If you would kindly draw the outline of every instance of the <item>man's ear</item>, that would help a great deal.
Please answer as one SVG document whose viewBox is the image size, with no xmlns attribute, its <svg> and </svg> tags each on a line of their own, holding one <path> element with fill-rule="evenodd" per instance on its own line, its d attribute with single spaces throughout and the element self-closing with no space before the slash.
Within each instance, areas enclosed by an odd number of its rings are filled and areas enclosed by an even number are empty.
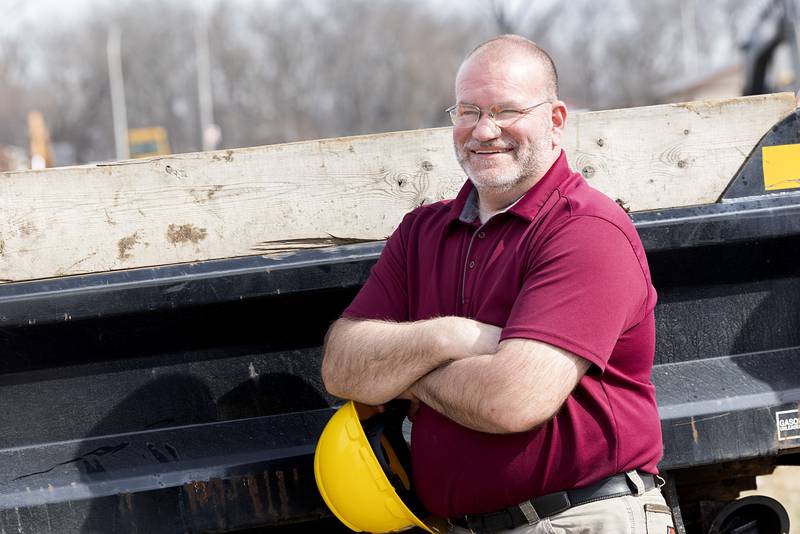
<svg viewBox="0 0 800 534">
<path fill-rule="evenodd" d="M 561 141 L 566 123 L 567 115 L 568 111 L 566 105 L 563 101 L 557 100 L 551 105 L 551 108 L 552 140 L 554 147 L 561 145 Z"/>
</svg>

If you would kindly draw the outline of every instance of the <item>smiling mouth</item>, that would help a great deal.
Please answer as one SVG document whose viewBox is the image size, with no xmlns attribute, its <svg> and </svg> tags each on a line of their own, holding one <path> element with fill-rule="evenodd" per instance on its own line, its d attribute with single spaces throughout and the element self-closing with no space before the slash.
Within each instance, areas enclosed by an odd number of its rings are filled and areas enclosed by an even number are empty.
<svg viewBox="0 0 800 534">
<path fill-rule="evenodd" d="M 510 148 L 487 148 L 485 149 L 473 149 L 469 151 L 474 154 L 483 156 L 484 155 L 488 155 L 505 154 L 510 152 L 514 149 Z"/>
</svg>

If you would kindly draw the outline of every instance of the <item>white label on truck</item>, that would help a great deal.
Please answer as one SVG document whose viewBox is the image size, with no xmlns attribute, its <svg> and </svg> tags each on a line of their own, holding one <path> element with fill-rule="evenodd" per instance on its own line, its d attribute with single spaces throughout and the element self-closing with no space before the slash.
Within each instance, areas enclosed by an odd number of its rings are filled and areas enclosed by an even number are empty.
<svg viewBox="0 0 800 534">
<path fill-rule="evenodd" d="M 796 408 L 795 410 L 776 411 L 776 421 L 779 440 L 800 439 L 800 413 Z"/>
</svg>

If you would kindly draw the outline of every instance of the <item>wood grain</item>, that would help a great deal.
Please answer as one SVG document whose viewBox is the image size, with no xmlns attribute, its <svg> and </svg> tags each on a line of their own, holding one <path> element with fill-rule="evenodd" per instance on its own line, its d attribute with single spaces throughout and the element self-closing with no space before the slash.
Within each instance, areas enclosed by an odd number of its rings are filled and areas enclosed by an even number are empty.
<svg viewBox="0 0 800 534">
<path fill-rule="evenodd" d="M 794 110 L 795 102 L 792 93 L 680 104 L 675 104 L 578 114 L 572 118 L 565 145 L 573 168 L 582 172 L 589 183 L 614 199 L 619 199 L 633 211 L 711 203 L 717 200 L 752 148 L 771 126 Z"/>
<path fill-rule="evenodd" d="M 386 238 L 408 211 L 421 204 L 454 196 L 465 178 L 453 155 L 449 127 L 181 155 L 86 166 L 0 174 L 0 281 L 8 282 L 255 254 Z M 635 211 L 714 202 L 765 130 L 794 109 L 794 96 L 787 94 L 575 114 L 570 117 L 564 145 L 573 168 L 581 170 L 591 184 Z"/>
</svg>

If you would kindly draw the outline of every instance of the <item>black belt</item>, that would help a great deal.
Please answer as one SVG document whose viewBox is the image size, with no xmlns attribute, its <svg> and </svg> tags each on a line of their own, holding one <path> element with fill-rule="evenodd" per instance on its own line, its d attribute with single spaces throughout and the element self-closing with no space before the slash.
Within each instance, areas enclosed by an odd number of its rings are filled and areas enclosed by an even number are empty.
<svg viewBox="0 0 800 534">
<path fill-rule="evenodd" d="M 590 486 L 547 494 L 499 511 L 491 513 L 470 515 L 449 519 L 452 524 L 468 529 L 477 534 L 490 534 L 524 525 L 533 523 L 541 519 L 555 515 L 574 506 L 611 498 L 636 494 L 636 488 L 624 472 L 602 480 Z M 653 474 L 638 472 L 644 486 L 644 492 L 657 487 Z"/>
</svg>

